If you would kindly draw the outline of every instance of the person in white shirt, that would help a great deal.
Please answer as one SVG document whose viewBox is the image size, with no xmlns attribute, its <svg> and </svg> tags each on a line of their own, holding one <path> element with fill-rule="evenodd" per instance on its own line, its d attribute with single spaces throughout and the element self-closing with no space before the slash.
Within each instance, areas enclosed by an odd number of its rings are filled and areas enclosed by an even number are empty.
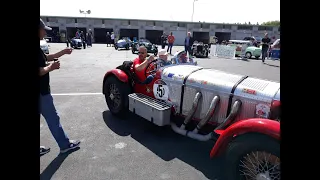
<svg viewBox="0 0 320 180">
<path fill-rule="evenodd" d="M 115 39 L 114 32 L 112 32 L 111 37 L 111 42 L 112 46 L 114 46 L 114 42 L 115 44 L 114 39 Z"/>
</svg>

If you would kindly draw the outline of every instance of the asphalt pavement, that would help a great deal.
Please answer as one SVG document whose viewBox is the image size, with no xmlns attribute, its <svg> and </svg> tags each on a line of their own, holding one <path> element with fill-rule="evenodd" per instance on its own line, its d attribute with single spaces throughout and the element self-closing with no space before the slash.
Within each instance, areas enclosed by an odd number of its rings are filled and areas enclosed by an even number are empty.
<svg viewBox="0 0 320 180">
<path fill-rule="evenodd" d="M 176 134 L 168 128 L 158 127 L 141 118 L 134 116 L 124 120 L 115 118 L 109 112 L 104 97 L 101 93 L 104 74 L 109 70 L 121 64 L 126 60 L 133 60 L 137 55 L 132 54 L 130 50 L 117 50 L 102 44 L 94 44 L 92 48 L 74 50 L 72 54 L 61 57 L 61 69 L 54 71 L 50 73 L 51 88 L 55 104 L 63 126 L 70 139 L 78 139 L 82 142 L 79 150 L 67 155 L 59 155 L 59 149 L 50 132 L 44 119 L 40 120 L 40 143 L 51 148 L 51 152 L 40 158 L 40 179 L 67 180 L 174 180 L 195 180 L 216 179 L 223 180 L 222 158 L 210 159 L 209 154 L 214 142 L 199 142 Z M 280 82 L 280 62 L 269 60 L 263 65 L 260 60 L 253 59 L 246 61 L 234 59 L 221 59 L 214 57 L 200 59 L 196 58 L 200 66 L 226 71 L 231 73 L 247 75 Z M 50 44 L 50 52 L 53 53 L 66 47 L 66 44 Z M 184 47 L 173 47 L 174 51 L 180 50 Z"/>
</svg>

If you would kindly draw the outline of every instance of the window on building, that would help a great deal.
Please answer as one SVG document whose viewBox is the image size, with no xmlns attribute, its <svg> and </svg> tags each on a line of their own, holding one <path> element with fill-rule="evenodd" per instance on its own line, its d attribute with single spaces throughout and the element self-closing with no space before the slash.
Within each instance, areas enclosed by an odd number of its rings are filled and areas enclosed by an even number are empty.
<svg viewBox="0 0 320 180">
<path fill-rule="evenodd" d="M 186 27 L 186 23 L 178 23 L 178 27 Z"/>
<path fill-rule="evenodd" d="M 221 24 L 217 24 L 216 27 L 216 29 L 231 29 L 231 25 Z"/>
<path fill-rule="evenodd" d="M 179 27 L 178 24 L 180 23 L 171 22 L 173 23 L 169 23 L 169 26 L 172 27 Z"/>
<path fill-rule="evenodd" d="M 273 31 L 273 27 L 271 26 L 259 26 L 258 29 L 260 31 Z"/>
<path fill-rule="evenodd" d="M 84 18 L 81 18 L 77 19 L 78 24 L 79 23 L 81 23 L 85 24 L 87 20 Z"/>
<path fill-rule="evenodd" d="M 146 24 L 148 26 L 154 26 L 154 22 L 152 21 L 147 21 Z"/>
<path fill-rule="evenodd" d="M 78 23 L 78 21 L 76 17 L 74 20 L 74 23 Z"/>
<path fill-rule="evenodd" d="M 155 26 L 162 27 L 163 27 L 163 23 L 161 22 L 155 22 Z"/>
<path fill-rule="evenodd" d="M 241 25 L 236 28 L 239 30 L 252 30 L 253 28 L 253 26 L 247 26 L 249 25 L 245 26 L 247 25 Z"/>
<path fill-rule="evenodd" d="M 46 22 L 50 22 L 50 21 L 49 17 L 46 17 Z"/>
<path fill-rule="evenodd" d="M 131 22 L 130 20 L 130 25 L 137 26 L 138 26 L 138 21 L 132 20 Z"/>
<path fill-rule="evenodd" d="M 104 23 L 105 25 L 105 20 L 104 19 L 101 20 L 103 25 Z"/>
<path fill-rule="evenodd" d="M 230 25 L 223 25 L 223 29 L 231 29 L 232 26 Z"/>
<path fill-rule="evenodd" d="M 193 24 L 193 27 L 196 28 L 201 28 L 201 24 L 197 23 L 198 24 Z"/>
<path fill-rule="evenodd" d="M 210 24 L 202 24 L 202 27 L 201 28 L 209 29 L 210 28 Z"/>
<path fill-rule="evenodd" d="M 267 26 L 266 29 L 268 31 L 273 31 L 273 27 L 271 26 Z"/>
<path fill-rule="evenodd" d="M 66 20 L 67 25 L 68 24 L 74 23 L 74 19 L 68 18 Z"/>
</svg>

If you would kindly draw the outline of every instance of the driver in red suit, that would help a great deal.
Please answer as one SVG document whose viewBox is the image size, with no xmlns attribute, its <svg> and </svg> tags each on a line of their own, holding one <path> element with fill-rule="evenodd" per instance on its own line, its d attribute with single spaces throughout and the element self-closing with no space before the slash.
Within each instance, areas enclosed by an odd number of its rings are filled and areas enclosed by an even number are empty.
<svg viewBox="0 0 320 180">
<path fill-rule="evenodd" d="M 134 58 L 133 64 L 133 68 L 134 72 L 139 80 L 142 81 L 144 81 L 146 78 L 145 74 L 145 70 L 147 67 L 148 63 L 155 59 L 154 58 L 153 54 L 147 59 L 146 60 L 147 55 L 147 51 L 146 47 L 142 46 L 140 46 L 138 50 L 138 55 L 139 55 L 135 60 Z"/>
</svg>

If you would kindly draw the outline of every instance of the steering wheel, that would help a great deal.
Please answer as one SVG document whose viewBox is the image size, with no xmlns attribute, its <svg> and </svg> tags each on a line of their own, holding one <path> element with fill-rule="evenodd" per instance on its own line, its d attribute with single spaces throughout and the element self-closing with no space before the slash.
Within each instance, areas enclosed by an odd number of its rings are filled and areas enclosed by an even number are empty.
<svg viewBox="0 0 320 180">
<path fill-rule="evenodd" d="M 155 63 L 159 60 L 157 59 L 155 59 L 153 60 L 147 64 L 147 67 L 145 69 L 145 74 L 144 72 L 146 79 L 148 76 L 148 74 L 154 74 L 157 70 L 157 63 Z"/>
</svg>

